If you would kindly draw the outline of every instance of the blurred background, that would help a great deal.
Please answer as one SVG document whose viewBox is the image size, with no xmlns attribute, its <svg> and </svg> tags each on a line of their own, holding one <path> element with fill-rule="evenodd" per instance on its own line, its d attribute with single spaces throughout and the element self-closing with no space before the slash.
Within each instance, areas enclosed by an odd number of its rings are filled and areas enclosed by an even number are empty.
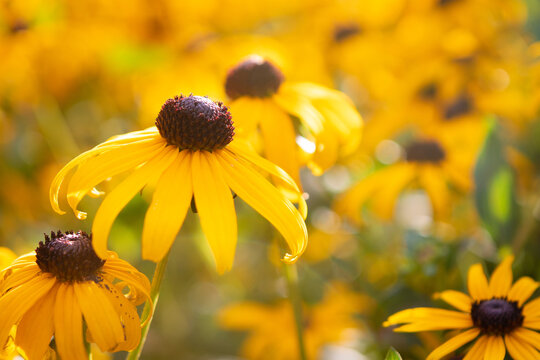
<svg viewBox="0 0 540 360">
<path fill-rule="evenodd" d="M 442 305 L 430 295 L 444 289 L 466 290 L 466 271 L 471 264 L 483 261 L 490 272 L 504 254 L 516 254 L 515 274 L 540 279 L 537 261 L 540 251 L 540 180 L 540 41 L 540 3 L 536 0 L 277 0 L 273 1 L 207 0 L 196 1 L 152 0 L 40 0 L 2 1 L 0 8 L 0 246 L 8 246 L 19 255 L 34 249 L 45 233 L 55 229 L 90 231 L 93 216 L 101 200 L 85 199 L 80 207 L 89 213 L 88 219 L 80 222 L 70 213 L 58 217 L 49 206 L 48 190 L 55 173 L 73 157 L 114 135 L 151 126 L 165 99 L 181 94 L 205 95 L 228 103 L 223 84 L 229 69 L 250 54 L 260 54 L 281 68 L 287 81 L 309 81 L 342 91 L 351 97 L 365 121 L 361 148 L 317 178 L 307 170 L 302 173 L 303 188 L 308 195 L 310 245 L 298 264 L 301 292 L 305 301 L 306 331 L 314 359 L 381 359 L 392 345 L 407 359 L 422 359 L 446 338 L 444 334 L 405 335 L 393 333 L 380 325 L 391 314 L 406 307 Z M 287 294 L 280 261 L 280 239 L 268 222 L 237 198 L 239 242 L 233 271 L 218 277 L 196 214 L 189 214 L 173 248 L 155 318 L 143 354 L 143 359 L 296 359 L 294 331 L 290 310 L 282 303 Z M 151 278 L 154 264 L 140 260 L 142 221 L 152 191 L 144 191 L 127 206 L 113 226 L 109 246 Z M 444 158 L 433 167 L 413 154 L 420 145 L 435 144 Z M 100 185 L 105 192 L 115 180 Z"/>
</svg>

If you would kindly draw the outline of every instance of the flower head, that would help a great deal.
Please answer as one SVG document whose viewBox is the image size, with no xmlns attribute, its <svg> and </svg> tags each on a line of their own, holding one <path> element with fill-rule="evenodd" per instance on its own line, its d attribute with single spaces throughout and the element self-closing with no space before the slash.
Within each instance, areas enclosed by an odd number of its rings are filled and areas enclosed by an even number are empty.
<svg viewBox="0 0 540 360">
<path fill-rule="evenodd" d="M 150 285 L 148 279 L 129 264 L 117 257 L 115 253 L 109 251 L 105 259 L 98 258 L 91 247 L 91 237 L 83 232 L 57 232 L 45 237 L 34 252 L 21 256 L 1 272 L 0 295 L 0 343 L 5 344 L 13 327 L 16 325 L 15 344 L 22 349 L 29 359 L 41 359 L 50 350 L 49 344 L 53 335 L 60 357 L 68 359 L 86 359 L 87 355 L 84 344 L 83 321 L 88 331 L 86 340 L 97 344 L 102 351 L 129 351 L 136 347 L 140 341 L 141 331 L 140 322 L 136 307 L 149 298 Z M 125 296 L 123 290 L 129 287 L 129 293 Z M 115 277 L 122 282 L 114 282 Z"/>
<path fill-rule="evenodd" d="M 289 245 L 290 253 L 285 256 L 285 260 L 291 262 L 304 252 L 307 242 L 307 233 L 303 219 L 306 215 L 306 204 L 296 184 L 283 170 L 259 156 L 240 140 L 234 140 L 234 128 L 230 113 L 222 103 L 216 103 L 205 97 L 195 96 L 180 96 L 168 100 L 163 106 L 157 118 L 155 127 L 114 137 L 75 158 L 60 171 L 53 181 L 50 191 L 51 204 L 58 213 L 64 213 L 59 206 L 59 192 L 66 175 L 72 170 L 77 168 L 67 185 L 67 200 L 77 217 L 83 220 L 87 215 L 76 208 L 85 195 L 98 196 L 104 194 L 93 188 L 104 180 L 130 170 L 134 170 L 104 200 L 97 212 L 93 223 L 94 249 L 99 257 L 105 258 L 107 254 L 107 239 L 114 220 L 122 208 L 147 184 L 157 180 L 157 185 L 149 208 L 146 214 L 142 237 L 142 257 L 157 262 L 163 258 L 170 248 L 194 199 L 203 229 L 214 255 L 218 271 L 222 273 L 232 267 L 237 237 L 237 223 L 232 191 L 272 223 L 281 233 Z M 275 180 L 280 189 L 271 184 L 262 174 L 270 174 Z M 299 210 L 291 203 L 290 198 L 299 203 Z"/>
<path fill-rule="evenodd" d="M 231 110 L 237 122 L 239 133 L 245 137 L 250 137 L 254 134 L 261 134 L 264 156 L 281 167 L 299 183 L 299 168 L 306 164 L 318 175 L 335 163 L 341 155 L 348 155 L 355 151 L 359 143 L 361 131 L 362 121 L 351 100 L 341 92 L 310 83 L 292 83 L 287 81 L 278 67 L 271 62 L 257 55 L 251 55 L 230 70 L 225 81 L 225 91 L 232 101 Z M 304 141 L 314 146 L 297 147 L 297 136 L 304 136 Z M 297 117 L 299 123 L 294 122 Z"/>
<path fill-rule="evenodd" d="M 394 331 L 411 332 L 451 329 L 465 330 L 431 352 L 427 360 L 437 360 L 476 340 L 468 349 L 464 360 L 482 359 L 503 360 L 507 351 L 516 360 L 540 359 L 540 353 L 540 320 L 540 298 L 526 303 L 540 284 L 529 277 L 522 277 L 512 285 L 512 267 L 513 257 L 509 255 L 496 269 L 488 283 L 480 264 L 473 265 L 469 270 L 468 277 L 469 295 L 453 290 L 447 290 L 435 295 L 460 311 L 431 308 L 415 308 L 401 311 L 389 317 L 384 326 L 403 324 Z"/>
</svg>

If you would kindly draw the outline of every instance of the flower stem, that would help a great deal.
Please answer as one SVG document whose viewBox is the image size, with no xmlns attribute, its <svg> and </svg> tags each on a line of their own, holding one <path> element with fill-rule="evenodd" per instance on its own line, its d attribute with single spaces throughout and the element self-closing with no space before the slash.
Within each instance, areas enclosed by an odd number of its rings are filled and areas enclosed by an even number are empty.
<svg viewBox="0 0 540 360">
<path fill-rule="evenodd" d="M 284 267 L 284 271 L 287 281 L 289 296 L 293 310 L 294 314 L 298 345 L 299 353 L 299 360 L 307 360 L 307 357 L 305 348 L 303 323 L 304 325 L 302 310 L 302 301 L 298 285 L 298 273 L 297 269 L 296 264 L 286 264 Z"/>
<path fill-rule="evenodd" d="M 144 307 L 142 314 L 141 319 L 145 324 L 141 330 L 141 339 L 137 347 L 128 354 L 125 360 L 135 360 L 139 359 L 141 353 L 145 343 L 147 336 L 157 304 L 159 298 L 160 288 L 168 261 L 170 250 L 161 261 L 156 266 L 151 286 L 150 295 L 152 302 L 147 301 Z"/>
</svg>

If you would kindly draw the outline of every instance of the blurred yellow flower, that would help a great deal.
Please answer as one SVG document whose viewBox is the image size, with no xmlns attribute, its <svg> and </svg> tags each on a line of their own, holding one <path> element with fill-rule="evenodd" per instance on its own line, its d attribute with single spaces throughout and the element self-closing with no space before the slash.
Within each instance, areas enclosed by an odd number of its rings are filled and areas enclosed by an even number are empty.
<svg viewBox="0 0 540 360">
<path fill-rule="evenodd" d="M 298 359 L 298 353 L 295 323 L 293 311 L 290 302 L 283 301 L 274 305 L 265 305 L 253 302 L 243 302 L 230 305 L 221 310 L 219 317 L 220 325 L 227 329 L 239 331 L 249 331 L 250 333 L 242 348 L 242 355 L 250 360 L 264 360 L 268 359 L 293 360 Z M 348 331 L 359 328 L 359 322 L 354 318 L 356 314 L 366 312 L 371 306 L 371 299 L 364 295 L 351 291 L 343 283 L 332 283 L 321 302 L 312 306 L 305 306 L 303 311 L 304 319 L 304 337 L 307 355 L 308 359 L 317 359 L 322 347 L 329 344 L 338 344 L 350 340 Z"/>
<path fill-rule="evenodd" d="M 434 295 L 461 311 L 430 308 L 415 308 L 401 311 L 389 317 L 384 326 L 403 324 L 394 331 L 405 332 L 414 332 L 450 329 L 464 330 L 428 354 L 427 360 L 438 360 L 477 339 L 475 343 L 469 348 L 463 360 L 487 359 L 492 360 L 503 360 L 507 350 L 514 360 L 525 360 L 540 359 L 540 333 L 535 330 L 540 330 L 540 299 L 536 299 L 525 304 L 540 284 L 529 277 L 522 277 L 512 285 L 512 272 L 511 267 L 514 257 L 509 256 L 497 267 L 488 283 L 481 264 L 475 264 L 469 269 L 468 278 L 469 295 L 458 291 L 448 290 Z"/>
<path fill-rule="evenodd" d="M 431 136 L 420 137 L 408 143 L 403 150 L 404 154 L 403 159 L 370 174 L 361 180 L 337 199 L 335 205 L 336 212 L 343 214 L 358 223 L 362 222 L 361 213 L 362 207 L 369 202 L 372 210 L 380 217 L 384 219 L 390 219 L 393 215 L 396 202 L 401 193 L 409 187 L 419 188 L 425 190 L 431 201 L 433 214 L 436 219 L 443 219 L 449 216 L 452 209 L 451 205 L 454 191 L 465 193 L 471 190 L 472 184 L 472 168 L 480 145 L 485 135 L 485 126 L 484 122 L 465 121 L 436 126 L 426 129 Z"/>
<path fill-rule="evenodd" d="M 97 344 L 102 351 L 130 351 L 138 345 L 141 335 L 140 322 L 136 307 L 149 298 L 150 285 L 148 279 L 129 264 L 117 257 L 115 253 L 109 251 L 104 260 L 97 257 L 91 246 L 91 238 L 83 232 L 74 233 L 70 232 L 62 233 L 58 231 L 40 243 L 35 252 L 21 256 L 2 272 L 0 295 L 0 343 L 5 343 L 13 327 L 16 326 L 15 344 L 20 347 L 29 359 L 41 359 L 50 351 L 49 343 L 54 334 L 56 349 L 61 357 L 67 359 L 87 359 L 87 353 L 84 346 L 83 317 L 88 333 L 86 340 Z M 129 293 L 124 296 L 123 291 L 127 286 Z M 118 283 L 113 283 L 115 278 L 122 281 Z"/>
<path fill-rule="evenodd" d="M 305 162 L 317 176 L 335 163 L 340 155 L 348 155 L 355 151 L 360 140 L 362 121 L 351 100 L 343 93 L 311 83 L 292 83 L 285 81 L 282 73 L 275 65 L 259 56 L 253 54 L 228 72 L 225 87 L 227 94 L 232 100 L 231 109 L 237 123 L 239 135 L 247 137 L 260 130 L 265 155 L 268 159 L 284 169 L 299 184 L 299 169 Z M 300 121 L 297 125 L 290 116 L 297 117 Z"/>
<path fill-rule="evenodd" d="M 284 261 L 293 262 L 304 252 L 307 245 L 307 233 L 304 221 L 307 211 L 305 202 L 295 183 L 282 169 L 260 157 L 240 140 L 233 140 L 235 130 L 228 108 L 205 97 L 195 96 L 177 96 L 164 104 L 157 118 L 155 127 L 114 137 L 77 157 L 65 166 L 54 179 L 50 189 L 50 201 L 55 211 L 61 214 L 66 213 L 59 208 L 59 195 L 61 186 L 68 173 L 78 167 L 67 185 L 67 200 L 77 217 L 83 220 L 87 214 L 76 209 L 80 201 L 86 195 L 94 196 L 102 195 L 93 187 L 111 177 L 129 170 L 135 170 L 106 197 L 98 210 L 93 223 L 94 248 L 99 256 L 103 258 L 107 255 L 107 241 L 112 224 L 120 211 L 139 191 L 149 183 L 157 181 L 157 187 L 145 218 L 142 239 L 142 258 L 158 262 L 167 254 L 182 224 L 193 199 L 200 217 L 202 228 L 213 252 L 218 272 L 222 273 L 232 268 L 237 238 L 237 223 L 232 191 L 272 223 L 284 237 L 292 253 L 285 255 Z M 284 194 L 264 177 L 261 172 L 272 175 L 283 189 L 299 203 L 299 211 Z"/>
</svg>

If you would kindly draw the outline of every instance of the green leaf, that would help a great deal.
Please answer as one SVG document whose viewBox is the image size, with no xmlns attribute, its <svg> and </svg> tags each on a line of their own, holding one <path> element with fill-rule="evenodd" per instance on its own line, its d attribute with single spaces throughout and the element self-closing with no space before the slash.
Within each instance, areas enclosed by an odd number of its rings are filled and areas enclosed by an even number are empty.
<svg viewBox="0 0 540 360">
<path fill-rule="evenodd" d="M 518 222 L 518 217 L 519 209 L 516 200 L 516 183 L 515 174 L 512 168 L 506 160 L 505 155 L 505 145 L 499 135 L 496 119 L 492 119 L 490 128 L 487 135 L 485 142 L 476 163 L 474 174 L 475 184 L 475 200 L 478 213 L 485 227 L 490 233 L 495 241 L 499 244 L 509 242 L 514 235 Z"/>
<path fill-rule="evenodd" d="M 391 347 L 388 352 L 385 358 L 385 360 L 402 360 L 402 358 L 400 354 L 392 347 Z"/>
</svg>

